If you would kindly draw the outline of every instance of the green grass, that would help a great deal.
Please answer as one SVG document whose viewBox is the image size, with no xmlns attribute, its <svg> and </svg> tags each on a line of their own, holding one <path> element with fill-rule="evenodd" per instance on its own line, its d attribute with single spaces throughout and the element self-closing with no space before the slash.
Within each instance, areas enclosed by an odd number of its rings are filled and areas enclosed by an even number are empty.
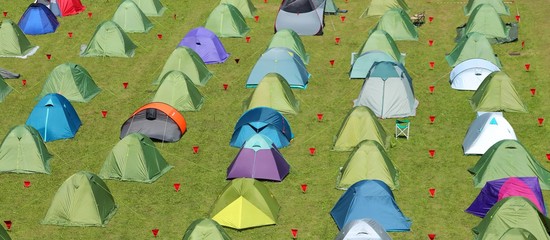
<svg viewBox="0 0 550 240">
<path fill-rule="evenodd" d="M 169 9 L 162 17 L 150 18 L 156 26 L 147 34 L 130 34 L 130 38 L 139 46 L 134 58 L 79 58 L 79 46 L 88 42 L 99 23 L 111 17 L 120 1 L 89 0 L 83 2 L 94 15 L 90 20 L 85 13 L 60 19 L 61 24 L 56 33 L 42 36 L 29 36 L 31 43 L 41 46 L 38 53 L 26 60 L 6 58 L 0 59 L 0 66 L 19 73 L 27 80 L 27 87 L 22 87 L 19 80 L 6 80 L 15 89 L 0 106 L 0 134 L 6 134 L 11 127 L 25 122 L 48 74 L 54 67 L 65 62 L 75 62 L 85 67 L 103 91 L 89 103 L 73 103 L 84 124 L 74 139 L 46 143 L 53 156 L 51 175 L 0 174 L 0 220 L 12 220 L 14 224 L 10 234 L 13 239 L 152 239 L 151 229 L 160 228 L 158 239 L 179 239 L 193 219 L 207 217 L 214 201 L 225 185 L 225 170 L 239 150 L 228 146 L 234 125 L 242 112 L 241 103 L 253 90 L 243 88 L 248 74 L 272 37 L 274 20 L 280 1 L 271 0 L 266 4 L 259 0 L 253 0 L 261 20 L 257 23 L 249 19 L 251 42 L 247 44 L 244 39 L 221 39 L 231 56 L 227 63 L 207 66 L 216 74 L 201 91 L 207 99 L 201 112 L 184 113 L 189 130 L 178 143 L 156 144 L 163 155 L 174 168 L 153 184 L 106 181 L 120 209 L 105 228 L 56 227 L 40 224 L 57 189 L 64 180 L 78 171 L 85 170 L 97 173 L 111 148 L 117 143 L 121 125 L 135 109 L 150 101 L 155 89 L 151 84 L 160 72 L 165 60 L 187 31 L 203 24 L 218 1 L 162 1 Z M 443 58 L 454 46 L 455 28 L 467 21 L 461 9 L 467 3 L 447 0 L 408 1 L 413 13 L 424 11 L 435 20 L 419 28 L 420 40 L 416 42 L 397 42 L 401 51 L 407 53 L 407 69 L 412 75 L 416 96 L 420 103 L 416 117 L 411 117 L 411 140 L 398 139 L 389 154 L 401 172 L 401 189 L 394 192 L 396 200 L 404 214 L 413 220 L 411 232 L 390 234 L 396 239 L 426 239 L 428 233 L 436 233 L 438 239 L 472 239 L 471 229 L 481 220 L 464 212 L 480 190 L 473 188 L 472 177 L 467 171 L 480 157 L 462 155 L 461 143 L 468 127 L 475 116 L 468 103 L 472 93 L 452 90 L 447 82 L 450 69 Z M 360 90 L 362 82 L 348 80 L 350 53 L 358 50 L 377 20 L 359 17 L 368 4 L 358 0 L 335 0 L 339 8 L 349 10 L 343 24 L 338 16 L 326 16 L 325 36 L 302 37 L 311 59 L 308 69 L 313 76 L 307 90 L 294 90 L 303 110 L 296 116 L 287 116 L 296 137 L 290 146 L 280 150 L 292 166 L 290 175 L 281 183 L 265 183 L 282 206 L 277 225 L 239 231 L 226 229 L 233 239 L 291 239 L 290 228 L 297 228 L 299 239 L 332 239 L 339 231 L 328 213 L 343 192 L 334 188 L 338 169 L 346 160 L 350 153 L 330 151 L 333 137 Z M 514 15 L 517 10 L 521 12 L 520 42 L 493 46 L 504 66 L 503 70 L 514 79 L 515 86 L 530 112 L 525 114 L 505 114 L 522 143 L 543 163 L 548 147 L 548 126 L 537 127 L 537 117 L 547 117 L 550 68 L 545 67 L 550 58 L 545 49 L 550 45 L 546 1 L 533 0 L 508 3 Z M 0 0 L 0 11 L 8 11 L 11 19 L 17 22 L 28 2 Z M 394 119 L 380 120 L 389 133 L 393 133 Z M 171 186 L 176 182 L 183 184 L 180 192 L 175 192 Z M 428 158 L 428 149 L 437 149 L 435 159 Z M 430 198 L 427 190 L 432 187 L 437 189 L 435 198 Z M 300 189 L 301 182 L 309 185 L 308 192 L 303 194 Z M 200 154 L 192 154 L 192 145 L 200 145 Z M 309 147 L 317 147 L 317 156 L 309 156 Z M 315 113 L 324 113 L 324 121 L 317 122 Z M 531 63 L 531 72 L 524 72 L 523 63 Z M 437 115 L 435 124 L 429 124 L 428 115 Z M 436 61 L 434 70 L 428 70 L 428 61 Z M 435 94 L 428 94 L 428 85 L 435 85 Z M 537 96 L 531 97 L 528 90 L 537 87 Z M 24 179 L 33 183 L 27 190 L 23 186 Z M 427 39 L 435 39 L 435 45 L 428 48 Z M 505 16 L 504 22 L 515 21 L 513 16 Z M 512 51 L 521 51 L 521 56 L 509 56 Z M 107 118 L 101 118 L 101 110 L 108 110 Z M 336 36 L 341 38 L 340 46 L 333 43 Z M 222 83 L 229 83 L 229 89 L 223 92 Z M 51 61 L 46 60 L 45 53 L 54 55 Z M 72 40 L 67 37 L 68 31 L 75 32 Z M 129 89 L 123 89 L 122 82 L 129 82 Z M 335 59 L 335 66 L 330 68 L 329 59 Z M 157 33 L 163 33 L 163 40 L 156 39 Z M 526 49 L 521 49 L 521 41 L 525 41 Z M 241 58 L 240 63 L 235 65 L 234 58 Z"/>
</svg>

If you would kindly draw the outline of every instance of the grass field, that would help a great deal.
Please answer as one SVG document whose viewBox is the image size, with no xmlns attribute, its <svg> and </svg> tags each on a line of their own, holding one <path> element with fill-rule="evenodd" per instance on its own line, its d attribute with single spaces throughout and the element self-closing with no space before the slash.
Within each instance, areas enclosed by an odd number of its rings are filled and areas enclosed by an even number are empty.
<svg viewBox="0 0 550 240">
<path fill-rule="evenodd" d="M 14 239 L 153 239 L 151 229 L 159 228 L 158 239 L 181 239 L 188 225 L 195 219 L 208 216 L 215 199 L 226 184 L 225 170 L 239 150 L 228 146 L 234 125 L 242 113 L 242 102 L 253 90 L 243 88 L 248 74 L 273 35 L 273 25 L 280 1 L 253 0 L 260 17 L 259 22 L 249 19 L 251 42 L 247 44 L 244 39 L 221 39 L 231 56 L 227 63 L 207 66 L 216 76 L 199 90 L 207 97 L 201 112 L 184 113 L 189 129 L 178 143 L 156 144 L 163 155 L 174 168 L 153 184 L 106 181 L 119 207 L 118 211 L 106 227 L 59 227 L 40 224 L 56 191 L 63 181 L 76 172 L 86 170 L 97 173 L 110 150 L 119 140 L 120 127 L 133 111 L 151 100 L 156 88 L 150 84 L 158 75 L 166 59 L 188 30 L 204 24 L 209 13 L 218 4 L 218 0 L 188 1 L 162 0 L 169 10 L 161 17 L 151 17 L 155 27 L 148 34 L 130 34 L 130 38 L 139 46 L 133 58 L 79 58 L 80 45 L 88 42 L 99 23 L 111 17 L 120 1 L 82 0 L 87 10 L 79 15 L 60 18 L 60 26 L 56 33 L 29 37 L 31 43 L 41 46 L 37 54 L 25 60 L 8 58 L 0 58 L 0 66 L 23 75 L 19 80 L 5 80 L 15 89 L 0 106 L 0 135 L 6 134 L 13 126 L 25 123 L 48 74 L 55 66 L 67 62 L 74 62 L 85 67 L 103 91 L 90 102 L 73 104 L 84 123 L 74 139 L 46 143 L 53 156 L 51 175 L 0 174 L 0 220 L 13 220 L 13 229 L 9 235 Z M 435 20 L 418 28 L 420 38 L 419 42 L 398 42 L 399 49 L 407 54 L 406 67 L 412 76 L 416 97 L 420 103 L 415 117 L 411 117 L 411 139 L 397 139 L 388 153 L 400 171 L 401 188 L 394 192 L 396 200 L 404 214 L 412 219 L 412 232 L 390 234 L 395 239 L 427 239 L 427 233 L 436 233 L 438 239 L 472 239 L 472 229 L 481 219 L 463 212 L 480 190 L 473 188 L 472 177 L 467 171 L 480 157 L 463 155 L 461 145 L 468 126 L 476 116 L 467 102 L 473 92 L 452 90 L 447 82 L 450 69 L 443 57 L 454 48 L 455 28 L 468 20 L 461 11 L 466 1 L 437 0 L 417 1 L 408 0 L 412 13 L 424 11 Z M 324 36 L 301 37 L 311 58 L 308 71 L 313 75 L 306 90 L 293 90 L 301 105 L 301 112 L 295 116 L 287 116 L 295 136 L 291 146 L 280 150 L 292 167 L 290 175 L 281 183 L 265 183 L 282 206 L 277 225 L 238 231 L 225 228 L 233 239 L 292 239 L 290 228 L 298 228 L 298 239 L 332 239 L 339 231 L 328 213 L 344 191 L 334 189 L 338 168 L 344 164 L 350 153 L 330 151 L 333 138 L 359 92 L 362 82 L 348 79 L 350 55 L 366 40 L 377 19 L 359 17 L 370 1 L 348 0 L 334 0 L 339 8 L 349 10 L 343 23 L 338 16 L 326 16 Z M 549 117 L 548 69 L 550 37 L 547 0 L 508 2 L 513 15 L 503 17 L 504 22 L 513 22 L 517 11 L 521 14 L 519 42 L 492 46 L 504 65 L 503 69 L 511 78 L 529 112 L 504 114 L 514 128 L 518 138 L 539 161 L 546 162 L 545 153 L 549 152 L 549 126 L 538 127 L 537 117 Z M 10 19 L 18 21 L 29 2 L 0 0 L 0 11 L 7 11 Z M 390 135 L 394 130 L 394 119 L 380 120 Z M 300 186 L 303 182 L 309 185 L 307 193 L 301 193 Z M 437 188 L 435 198 L 429 197 L 428 188 Z M 183 184 L 179 193 L 172 189 L 175 182 Z M 316 156 L 309 156 L 309 147 L 317 147 Z M 437 149 L 435 158 L 429 158 L 428 149 Z M 316 120 L 316 113 L 323 113 L 325 117 L 321 123 Z M 31 180 L 31 188 L 23 188 L 23 180 Z M 531 63 L 531 72 L 524 72 L 524 63 Z M 435 124 L 429 124 L 428 115 L 436 115 Z M 200 146 L 199 154 L 192 154 L 193 145 Z M 435 61 L 435 70 L 429 70 L 428 61 Z M 529 88 L 537 88 L 536 96 L 531 97 Z M 427 88 L 435 84 L 435 92 L 431 95 Z M 334 43 L 334 37 L 342 38 L 339 46 Z M 102 118 L 101 110 L 108 110 L 107 118 Z M 428 39 L 435 40 L 434 46 L 428 47 Z M 21 79 L 27 79 L 27 87 L 21 86 Z M 509 52 L 520 52 L 521 56 L 510 56 Z M 73 39 L 67 38 L 67 32 L 74 32 Z M 129 82 L 128 89 L 123 89 L 122 82 Z M 222 87 L 223 83 L 230 84 L 226 92 Z M 52 54 L 52 60 L 46 60 L 46 53 Z M 336 60 L 333 68 L 329 64 L 330 59 Z M 157 39 L 158 32 L 164 35 L 162 40 Z M 521 49 L 520 41 L 525 41 L 525 48 Z M 87 12 L 93 12 L 93 17 L 88 19 Z M 233 62 L 234 58 L 240 58 L 240 64 Z"/>
</svg>

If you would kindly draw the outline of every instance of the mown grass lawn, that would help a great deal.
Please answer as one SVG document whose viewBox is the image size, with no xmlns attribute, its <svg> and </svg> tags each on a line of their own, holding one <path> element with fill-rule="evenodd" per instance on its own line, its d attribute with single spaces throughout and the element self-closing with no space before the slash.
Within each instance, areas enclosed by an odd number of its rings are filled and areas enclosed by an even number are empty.
<svg viewBox="0 0 550 240">
<path fill-rule="evenodd" d="M 104 0 L 82 0 L 87 9 L 83 14 L 61 18 L 57 33 L 28 37 L 32 43 L 41 46 L 37 54 L 25 60 L 8 58 L 0 58 L 0 67 L 22 74 L 20 80 L 6 80 L 15 89 L 0 106 L 0 135 L 6 134 L 13 126 L 25 123 L 48 74 L 55 66 L 67 62 L 74 62 L 85 67 L 103 91 L 89 103 L 73 103 L 83 123 L 75 138 L 47 143 L 48 150 L 54 155 L 51 175 L 0 174 L 0 220 L 13 220 L 13 230 L 9 233 L 13 239 L 152 239 L 151 229 L 159 228 L 158 239 L 180 239 L 193 219 L 209 216 L 210 208 L 226 183 L 224 172 L 239 150 L 229 146 L 232 130 L 242 111 L 242 102 L 253 90 L 244 88 L 248 73 L 273 36 L 273 26 L 280 1 L 253 0 L 260 17 L 259 22 L 249 19 L 251 42 L 246 44 L 245 39 L 221 39 L 231 56 L 226 63 L 207 66 L 216 76 L 199 90 L 207 97 L 202 111 L 184 113 L 189 129 L 178 143 L 156 144 L 163 155 L 174 168 L 153 184 L 106 181 L 119 207 L 118 211 L 106 227 L 59 227 L 40 224 L 56 191 L 63 181 L 76 172 L 83 170 L 98 173 L 110 149 L 119 141 L 120 126 L 133 111 L 151 100 L 155 90 L 151 83 L 158 75 L 166 59 L 188 30 L 204 24 L 209 13 L 219 2 L 214 0 L 192 1 L 162 0 L 168 9 L 162 17 L 151 17 L 155 27 L 148 34 L 130 34 L 130 38 L 139 46 L 134 58 L 79 58 L 80 44 L 87 44 L 98 24 L 112 16 L 120 1 Z M 481 220 L 464 212 L 480 190 L 473 188 L 471 176 L 467 171 L 480 157 L 463 155 L 461 145 L 467 129 L 475 116 L 468 101 L 473 92 L 452 90 L 447 82 L 450 69 L 443 57 L 454 48 L 455 28 L 468 20 L 461 10 L 467 1 L 436 0 L 416 1 L 408 0 L 412 13 L 424 11 L 435 20 L 418 28 L 420 38 L 419 42 L 398 42 L 399 49 L 407 54 L 406 66 L 412 77 L 416 96 L 420 103 L 415 117 L 411 117 L 411 138 L 394 140 L 394 146 L 388 153 L 401 172 L 401 189 L 394 191 L 396 200 L 404 214 L 413 220 L 411 232 L 390 234 L 396 239 L 427 239 L 427 233 L 436 233 L 438 239 L 472 239 L 471 229 Z M 334 188 L 338 170 L 350 153 L 330 151 L 333 138 L 360 91 L 362 81 L 348 79 L 350 56 L 367 38 L 377 19 L 359 17 L 370 1 L 334 0 L 339 8 L 349 10 L 343 23 L 339 16 L 326 16 L 324 36 L 301 37 L 311 58 L 308 70 L 313 75 L 306 90 L 293 90 L 301 105 L 301 112 L 295 116 L 288 116 L 295 138 L 290 146 L 280 150 L 291 165 L 291 174 L 281 183 L 265 183 L 282 206 L 277 225 L 239 231 L 226 229 L 233 239 L 292 239 L 290 228 L 297 228 L 299 239 L 332 239 L 339 231 L 328 213 L 343 192 Z M 537 117 L 549 117 L 548 49 L 550 37 L 547 0 L 507 2 L 514 15 L 520 13 L 519 42 L 493 46 L 529 111 L 524 114 L 508 113 L 504 115 L 514 128 L 518 138 L 539 161 L 546 162 L 545 153 L 549 152 L 548 126 L 538 127 Z M 29 2 L 0 0 L 0 11 L 7 11 L 10 19 L 18 21 Z M 390 135 L 394 132 L 394 119 L 382 119 L 382 123 Z M 299 188 L 303 182 L 310 186 L 304 195 Z M 183 184 L 179 193 L 172 189 L 175 182 Z M 435 198 L 429 198 L 428 188 L 436 188 Z M 315 156 L 308 155 L 310 146 L 318 149 Z M 436 157 L 429 158 L 428 149 L 436 149 Z M 23 188 L 23 180 L 31 180 L 31 188 Z M 524 72 L 524 63 L 531 63 L 531 72 Z M 317 122 L 316 113 L 324 113 L 323 122 Z M 193 145 L 200 146 L 199 154 L 192 154 Z M 503 16 L 505 22 L 515 21 L 514 16 Z M 434 124 L 429 123 L 429 115 L 437 116 Z M 430 85 L 436 86 L 433 95 L 427 91 Z M 531 96 L 529 88 L 537 88 L 536 96 Z M 429 70 L 429 61 L 435 61 L 435 69 Z M 334 37 L 342 38 L 339 46 L 334 43 Z M 107 118 L 102 118 L 101 110 L 108 110 Z M 434 46 L 428 47 L 428 39 L 434 39 Z M 21 86 L 21 79 L 27 79 L 27 87 Z M 129 82 L 128 90 L 122 87 L 122 82 Z M 230 84 L 226 92 L 222 87 L 223 83 Z M 520 52 L 520 56 L 511 56 L 509 52 Z M 73 38 L 69 39 L 66 32 L 74 32 Z M 52 54 L 52 60 L 46 60 L 45 54 Z M 157 39 L 158 32 L 164 35 L 162 40 Z M 336 61 L 332 68 L 328 61 L 332 59 Z M 525 41 L 525 49 L 521 48 L 520 41 Z M 87 12 L 93 12 L 92 18 L 88 18 Z M 234 58 L 241 58 L 237 65 Z"/>
</svg>

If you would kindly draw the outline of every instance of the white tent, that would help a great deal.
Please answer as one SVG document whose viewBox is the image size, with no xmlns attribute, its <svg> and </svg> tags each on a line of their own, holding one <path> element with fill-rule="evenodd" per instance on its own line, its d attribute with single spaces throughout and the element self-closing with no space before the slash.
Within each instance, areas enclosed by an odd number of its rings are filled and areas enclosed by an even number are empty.
<svg viewBox="0 0 550 240">
<path fill-rule="evenodd" d="M 486 113 L 478 116 L 471 124 L 463 142 L 464 155 L 470 155 L 477 154 L 482 155 L 494 144 L 499 141 L 506 139 L 510 139 L 517 140 L 515 133 L 512 127 L 502 114 L 496 113 Z"/>
<path fill-rule="evenodd" d="M 391 238 L 386 232 L 381 225 L 379 225 L 376 221 L 372 219 L 365 218 L 351 221 L 347 224 L 344 227 L 338 234 L 334 240 L 391 240 Z"/>
<path fill-rule="evenodd" d="M 393 62 L 383 61 L 381 62 L 375 62 L 369 72 L 365 80 L 358 98 L 354 102 L 354 106 L 366 106 L 370 108 L 378 118 L 398 118 L 411 116 L 415 116 L 418 102 L 415 98 L 412 83 L 412 79 L 407 72 L 403 65 Z"/>
<path fill-rule="evenodd" d="M 450 74 L 450 84 L 453 89 L 462 90 L 471 90 L 475 91 L 487 76 L 491 73 L 500 70 L 496 65 L 486 60 L 482 59 L 470 59 L 465 61 L 464 61 L 454 67 Z"/>
</svg>

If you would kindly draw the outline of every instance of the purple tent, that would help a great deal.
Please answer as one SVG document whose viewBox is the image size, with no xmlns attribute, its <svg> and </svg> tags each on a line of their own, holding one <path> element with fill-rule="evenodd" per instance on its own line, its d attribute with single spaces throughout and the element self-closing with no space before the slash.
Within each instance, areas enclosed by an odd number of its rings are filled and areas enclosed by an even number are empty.
<svg viewBox="0 0 550 240">
<path fill-rule="evenodd" d="M 256 134 L 247 140 L 227 170 L 227 179 L 242 178 L 252 178 L 262 180 L 281 181 L 289 172 L 289 165 L 270 139 L 264 135 L 260 134 Z"/>
<path fill-rule="evenodd" d="M 178 46 L 184 46 L 188 47 L 192 49 L 201 57 L 205 64 L 209 64 L 222 63 L 226 61 L 229 56 L 220 40 L 218 38 L 213 32 L 207 29 L 202 27 L 198 27 L 189 31 L 178 45 Z"/>
<path fill-rule="evenodd" d="M 514 196 L 521 196 L 530 200 L 538 209 L 542 213 L 546 216 L 546 210 L 538 179 L 537 177 L 509 177 L 486 182 L 480 193 L 470 206 L 466 211 L 467 212 L 483 218 L 494 204 L 504 198 Z"/>
</svg>

